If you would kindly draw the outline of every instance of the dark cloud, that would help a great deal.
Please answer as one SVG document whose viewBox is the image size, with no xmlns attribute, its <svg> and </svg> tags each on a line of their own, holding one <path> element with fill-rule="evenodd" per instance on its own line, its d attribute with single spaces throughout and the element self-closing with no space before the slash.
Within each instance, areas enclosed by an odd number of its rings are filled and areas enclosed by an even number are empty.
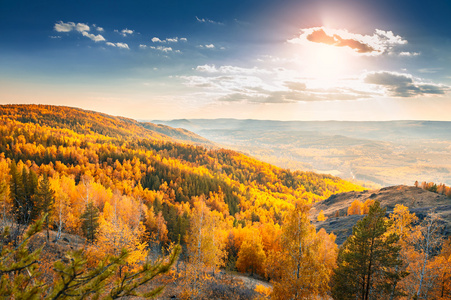
<svg viewBox="0 0 451 300">
<path fill-rule="evenodd" d="M 438 95 L 445 94 L 445 92 L 449 90 L 448 86 L 441 85 L 427 84 L 415 82 L 411 75 L 406 74 L 402 74 L 389 72 L 377 72 L 368 74 L 364 79 L 365 83 L 380 85 L 385 87 L 390 92 L 391 96 L 400 97 L 413 97 L 423 95 Z"/>
<path fill-rule="evenodd" d="M 361 42 L 355 39 L 345 39 L 337 34 L 329 35 L 322 29 L 315 30 L 310 34 L 306 37 L 309 41 L 318 43 L 322 43 L 335 46 L 342 47 L 348 47 L 355 50 L 359 53 L 368 53 L 377 52 L 374 48 L 367 44 Z"/>
</svg>

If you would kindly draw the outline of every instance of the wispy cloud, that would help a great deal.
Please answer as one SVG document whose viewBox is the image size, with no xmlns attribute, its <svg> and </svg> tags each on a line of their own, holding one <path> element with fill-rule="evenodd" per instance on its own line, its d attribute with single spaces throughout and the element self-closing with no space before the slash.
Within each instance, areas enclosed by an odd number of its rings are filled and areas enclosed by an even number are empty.
<svg viewBox="0 0 451 300">
<path fill-rule="evenodd" d="M 151 40 L 152 42 L 157 43 L 176 43 L 180 41 L 186 42 L 187 40 L 187 38 L 183 38 L 185 37 L 179 39 L 178 37 L 168 38 L 167 38 L 163 40 L 157 37 L 153 37 Z"/>
<path fill-rule="evenodd" d="M 102 32 L 104 32 L 104 28 L 101 27 L 94 24 L 93 23 L 93 27 L 95 27 L 97 31 Z"/>
<path fill-rule="evenodd" d="M 82 36 L 86 37 L 97 43 L 98 42 L 105 42 L 107 46 L 119 48 L 124 49 L 130 49 L 128 44 L 120 42 L 115 43 L 107 41 L 103 35 L 99 34 L 94 34 L 90 32 L 90 26 L 84 23 L 66 22 L 60 21 L 54 24 L 54 30 L 58 32 L 70 32 L 74 31 L 82 34 Z M 118 33 L 124 36 L 129 34 L 133 34 L 134 30 L 125 29 Z M 93 24 L 92 26 L 99 32 L 104 32 L 103 28 Z"/>
<path fill-rule="evenodd" d="M 196 20 L 201 23 L 207 23 L 219 25 L 224 25 L 224 23 L 211 20 L 207 18 L 200 18 L 196 16 Z"/>
<path fill-rule="evenodd" d="M 382 72 L 373 72 L 366 75 L 364 79 L 365 83 L 378 85 L 387 90 L 390 96 L 397 97 L 411 97 L 433 95 L 442 95 L 449 91 L 450 87 L 445 85 L 421 82 L 419 79 L 413 79 L 413 75 L 393 72 L 384 71 Z"/>
<path fill-rule="evenodd" d="M 322 27 L 317 27 L 313 28 L 301 29 L 301 33 L 299 37 L 288 40 L 289 43 L 300 44 L 316 43 L 325 44 L 338 47 L 346 47 L 361 55 L 379 55 L 387 53 L 393 53 L 392 49 L 397 46 L 407 44 L 407 41 L 398 35 L 394 35 L 392 31 L 385 31 L 376 29 L 374 35 L 363 35 L 349 32 L 346 30 L 339 30 Z M 405 54 L 408 52 L 401 52 Z"/>
<path fill-rule="evenodd" d="M 408 97 L 442 95 L 450 91 L 450 87 L 442 84 L 428 83 L 411 75 L 392 72 L 378 72 L 366 73 L 359 77 L 349 78 L 339 81 L 335 85 L 325 86 L 313 79 L 296 77 L 295 73 L 288 69 L 278 68 L 268 69 L 255 67 L 249 68 L 227 65 L 219 66 L 205 64 L 193 69 L 198 73 L 193 76 L 180 76 L 186 86 L 199 89 L 209 94 L 212 99 L 229 102 L 266 103 L 286 103 L 320 101 L 348 101 L 386 97 Z"/>
<path fill-rule="evenodd" d="M 272 72 L 265 69 L 257 68 L 258 67 L 250 68 L 244 68 L 235 66 L 227 65 L 216 67 L 215 65 L 211 65 L 205 64 L 207 65 L 203 65 L 197 66 L 195 70 L 203 73 L 218 74 L 244 74 L 248 75 L 263 74 L 271 74 Z"/>
<path fill-rule="evenodd" d="M 79 32 L 83 32 L 90 31 L 90 27 L 87 25 L 83 23 L 78 23 L 76 24 L 73 22 L 64 23 L 63 21 L 58 21 L 54 26 L 54 30 L 58 32 L 69 32 L 75 30 Z"/>
<path fill-rule="evenodd" d="M 151 46 L 148 48 L 160 51 L 167 53 L 172 52 L 176 52 L 178 51 L 174 51 L 172 47 L 156 46 L 158 47 L 152 46 Z"/>
<path fill-rule="evenodd" d="M 89 33 L 85 31 L 83 31 L 82 34 L 83 36 L 87 37 L 96 42 L 105 41 L 106 41 L 104 37 L 103 36 L 99 34 L 97 35 Z"/>
<path fill-rule="evenodd" d="M 116 29 L 116 30 L 113 31 L 115 32 L 123 36 L 123 37 L 127 37 L 125 36 L 130 35 L 134 33 L 134 30 L 132 30 L 125 28 L 127 29 L 124 29 L 120 31 Z"/>
<path fill-rule="evenodd" d="M 106 45 L 113 47 L 121 48 L 124 49 L 128 49 L 128 50 L 130 49 L 128 45 L 129 44 L 119 42 L 117 43 L 106 42 Z"/>
<path fill-rule="evenodd" d="M 198 45 L 199 48 L 201 48 L 214 49 L 215 47 L 215 45 L 213 44 L 208 44 L 204 45 Z"/>
</svg>

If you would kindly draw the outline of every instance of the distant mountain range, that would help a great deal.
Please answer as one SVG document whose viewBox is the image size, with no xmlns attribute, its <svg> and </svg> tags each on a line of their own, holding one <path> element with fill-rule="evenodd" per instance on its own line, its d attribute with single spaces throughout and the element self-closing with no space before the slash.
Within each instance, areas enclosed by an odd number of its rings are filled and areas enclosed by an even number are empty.
<svg viewBox="0 0 451 300">
<path fill-rule="evenodd" d="M 415 180 L 451 184 L 451 122 L 439 121 L 385 121 L 381 122 L 321 121 L 280 121 L 258 120 L 216 119 L 181 119 L 169 121 L 155 120 L 151 122 L 189 130 L 211 141 L 232 149 L 240 151 L 281 167 L 327 173 L 345 178 L 371 182 L 384 186 L 400 184 L 412 185 Z"/>
</svg>

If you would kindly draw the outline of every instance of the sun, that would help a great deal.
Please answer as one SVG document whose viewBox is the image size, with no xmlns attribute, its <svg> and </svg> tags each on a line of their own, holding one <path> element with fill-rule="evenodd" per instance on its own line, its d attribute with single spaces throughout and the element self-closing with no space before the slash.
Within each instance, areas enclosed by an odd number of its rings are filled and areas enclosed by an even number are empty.
<svg viewBox="0 0 451 300">
<path fill-rule="evenodd" d="M 303 64 L 305 69 L 305 73 L 311 78 L 316 81 L 321 85 L 325 87 L 328 87 L 336 85 L 338 81 L 346 75 L 347 71 L 347 67 L 350 63 L 347 51 L 344 49 L 329 45 L 323 44 L 312 44 L 309 48 L 305 56 L 305 59 Z"/>
</svg>

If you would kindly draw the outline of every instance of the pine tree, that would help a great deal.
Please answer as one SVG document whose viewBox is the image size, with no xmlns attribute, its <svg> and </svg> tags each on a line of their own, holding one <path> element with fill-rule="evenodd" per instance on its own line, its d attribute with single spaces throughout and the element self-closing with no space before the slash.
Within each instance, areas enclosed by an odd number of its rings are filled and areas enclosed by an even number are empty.
<svg viewBox="0 0 451 300">
<path fill-rule="evenodd" d="M 81 215 L 82 223 L 82 228 L 85 236 L 90 243 L 94 243 L 95 239 L 99 226 L 99 211 L 92 201 L 90 201 L 86 206 L 84 213 Z"/>
<path fill-rule="evenodd" d="M 34 212 L 33 219 L 35 219 L 41 214 L 46 216 L 44 225 L 46 229 L 47 239 L 49 241 L 49 215 L 52 209 L 55 197 L 54 195 L 54 191 L 51 189 L 49 180 L 47 175 L 44 175 L 38 186 L 36 195 L 36 199 L 34 207 Z"/>
<path fill-rule="evenodd" d="M 394 281 L 406 275 L 405 273 L 398 271 L 403 262 L 399 258 L 400 247 L 396 245 L 400 237 L 395 233 L 387 234 L 387 230 L 390 225 L 390 221 L 385 218 L 385 209 L 380 208 L 380 203 L 376 201 L 370 208 L 369 214 L 355 225 L 353 229 L 353 233 L 340 248 L 338 259 L 338 267 L 335 272 L 333 279 L 333 283 L 332 294 L 335 299 L 359 299 L 364 300 L 389 298 Z"/>
<path fill-rule="evenodd" d="M 85 299 L 89 297 L 89 299 L 116 299 L 129 296 L 134 296 L 146 298 L 153 298 L 164 290 L 164 285 L 139 293 L 139 287 L 148 283 L 158 275 L 167 273 L 175 263 L 181 251 L 181 247 L 176 245 L 168 257 L 160 259 L 152 263 L 146 262 L 132 272 L 124 272 L 118 275 L 120 268 L 126 264 L 127 259 L 130 255 L 128 251 L 122 250 L 118 256 L 107 255 L 103 260 L 97 262 L 94 266 L 88 267 L 88 260 L 83 249 L 66 253 L 67 262 L 60 260 L 54 263 L 55 280 L 48 283 L 38 281 L 41 247 L 30 254 L 28 244 L 31 238 L 41 230 L 44 219 L 40 219 L 37 223 L 32 225 L 24 235 L 19 246 L 13 247 L 4 243 L 10 233 L 7 226 L 2 232 L 0 238 L 0 295 L 5 298 L 20 299 Z"/>
</svg>

